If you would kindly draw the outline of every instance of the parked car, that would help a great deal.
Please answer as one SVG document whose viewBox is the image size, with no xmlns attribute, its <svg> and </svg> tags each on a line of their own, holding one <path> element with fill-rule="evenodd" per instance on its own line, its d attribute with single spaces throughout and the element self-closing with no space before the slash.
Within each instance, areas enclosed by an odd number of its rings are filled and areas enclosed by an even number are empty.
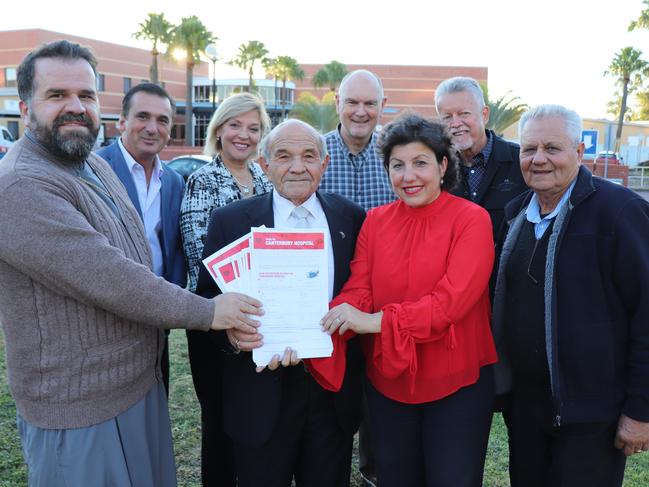
<svg viewBox="0 0 649 487">
<path fill-rule="evenodd" d="M 617 152 L 611 151 L 601 151 L 596 158 L 595 161 L 596 164 L 605 164 L 605 163 L 618 165 L 623 163 Z"/>
<path fill-rule="evenodd" d="M 188 179 L 189 175 L 212 160 L 209 156 L 201 155 L 185 155 L 176 157 L 170 161 L 167 162 L 167 166 L 172 168 L 182 176 L 185 181 Z"/>
<path fill-rule="evenodd" d="M 0 126 L 0 159 L 4 157 L 4 156 L 8 151 L 10 147 L 14 144 L 15 140 L 14 138 L 7 128 Z"/>
</svg>

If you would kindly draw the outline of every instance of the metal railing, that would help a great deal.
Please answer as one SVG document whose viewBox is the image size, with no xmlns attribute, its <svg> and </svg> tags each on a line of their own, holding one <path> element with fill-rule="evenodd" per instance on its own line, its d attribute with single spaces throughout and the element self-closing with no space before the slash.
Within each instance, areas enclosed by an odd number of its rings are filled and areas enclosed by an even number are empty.
<svg viewBox="0 0 649 487">
<path fill-rule="evenodd" d="M 631 189 L 649 189 L 649 167 L 629 167 L 628 187 Z"/>
</svg>

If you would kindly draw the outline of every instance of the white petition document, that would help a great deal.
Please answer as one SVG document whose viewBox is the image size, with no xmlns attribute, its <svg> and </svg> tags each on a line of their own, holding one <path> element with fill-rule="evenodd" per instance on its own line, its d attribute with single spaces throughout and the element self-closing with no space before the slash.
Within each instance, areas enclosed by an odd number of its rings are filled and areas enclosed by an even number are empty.
<svg viewBox="0 0 649 487">
<path fill-rule="evenodd" d="M 251 295 L 262 302 L 265 314 L 257 318 L 261 323 L 260 332 L 263 336 L 264 346 L 253 351 L 253 360 L 257 366 L 267 365 L 275 354 L 282 357 L 286 346 L 296 350 L 299 358 L 329 357 L 333 350 L 331 338 L 320 329 L 319 321 L 328 310 L 328 267 L 327 252 L 324 232 L 317 229 L 299 229 L 283 230 L 263 228 L 253 228 L 251 242 Z"/>
</svg>

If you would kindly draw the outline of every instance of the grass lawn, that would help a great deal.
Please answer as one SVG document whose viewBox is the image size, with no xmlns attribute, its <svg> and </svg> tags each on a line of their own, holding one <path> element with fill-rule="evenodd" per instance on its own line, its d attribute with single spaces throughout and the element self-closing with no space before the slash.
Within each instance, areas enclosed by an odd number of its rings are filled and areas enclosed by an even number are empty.
<svg viewBox="0 0 649 487">
<path fill-rule="evenodd" d="M 171 358 L 172 368 L 170 408 L 178 474 L 178 482 L 181 487 L 200 487 L 200 442 L 199 407 L 194 393 L 189 369 L 184 331 L 173 331 L 171 335 Z M 15 425 L 15 408 L 8 390 L 4 356 L 4 338 L 0 332 L 0 487 L 16 487 L 26 485 L 26 470 L 23 464 L 21 451 Z M 485 471 L 484 487 L 508 487 L 506 434 L 500 415 L 496 415 L 492 429 Z M 624 487 L 645 487 L 649 485 L 649 453 L 630 458 L 627 463 L 626 476 Z M 356 449 L 352 477 L 352 486 L 361 486 L 357 468 Z"/>
</svg>

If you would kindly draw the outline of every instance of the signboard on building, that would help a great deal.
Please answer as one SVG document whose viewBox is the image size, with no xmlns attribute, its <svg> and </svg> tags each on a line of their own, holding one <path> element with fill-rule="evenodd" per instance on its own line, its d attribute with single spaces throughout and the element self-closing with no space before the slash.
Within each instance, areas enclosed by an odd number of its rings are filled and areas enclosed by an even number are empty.
<svg viewBox="0 0 649 487">
<path fill-rule="evenodd" d="M 582 130 L 581 137 L 581 141 L 585 147 L 584 155 L 584 159 L 595 159 L 597 155 L 597 150 L 598 130 Z"/>
</svg>

